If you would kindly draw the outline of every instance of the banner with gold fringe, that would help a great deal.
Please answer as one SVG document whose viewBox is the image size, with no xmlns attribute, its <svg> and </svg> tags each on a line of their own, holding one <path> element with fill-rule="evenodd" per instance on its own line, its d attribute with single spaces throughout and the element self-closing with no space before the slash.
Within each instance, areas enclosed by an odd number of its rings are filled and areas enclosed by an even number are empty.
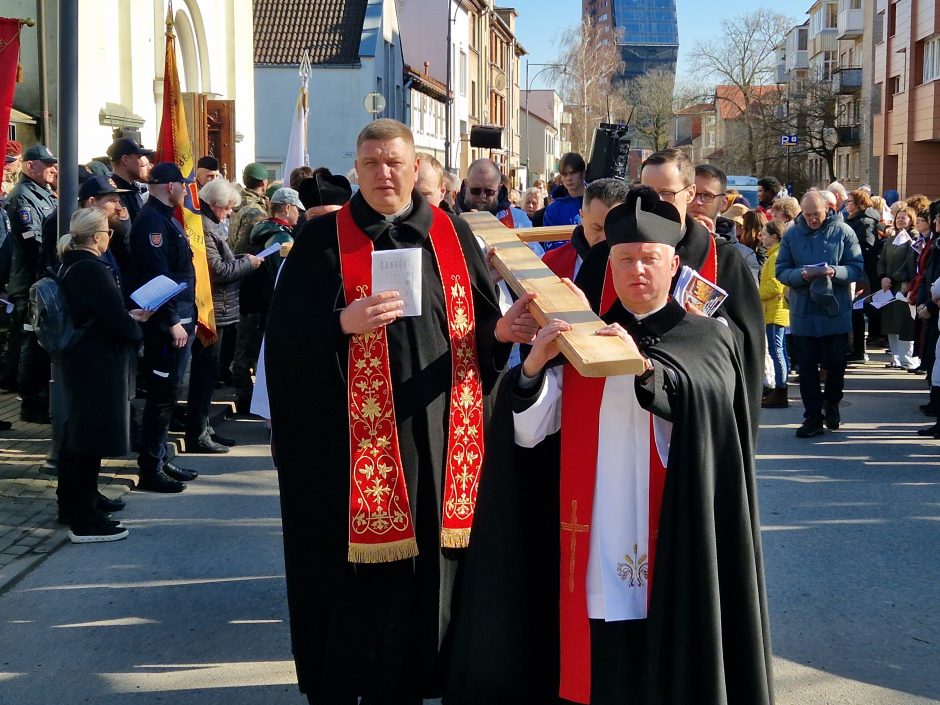
<svg viewBox="0 0 940 705">
<path fill-rule="evenodd" d="M 156 153 L 157 162 L 175 162 L 186 179 L 194 179 L 195 161 L 188 130 L 176 64 L 175 39 L 171 0 L 169 4 L 166 22 L 166 51 L 164 79 L 163 113 Z M 204 345 L 210 345 L 216 341 L 217 337 L 200 204 L 198 196 L 198 185 L 193 181 L 188 187 L 184 205 L 176 211 L 176 217 L 183 227 L 193 253 L 193 263 L 196 277 L 195 298 L 197 313 L 197 336 Z"/>
</svg>

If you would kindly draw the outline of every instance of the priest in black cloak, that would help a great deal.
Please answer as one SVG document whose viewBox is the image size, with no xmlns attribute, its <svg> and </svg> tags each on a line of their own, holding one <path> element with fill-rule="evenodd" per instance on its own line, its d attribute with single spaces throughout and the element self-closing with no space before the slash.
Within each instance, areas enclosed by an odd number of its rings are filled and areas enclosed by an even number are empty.
<svg viewBox="0 0 940 705">
<path fill-rule="evenodd" d="M 675 206 L 682 222 L 682 236 L 675 249 L 680 259 L 680 266 L 687 265 L 726 291 L 728 296 L 714 316 L 723 319 L 732 333 L 739 351 L 750 403 L 752 437 L 756 440 L 761 408 L 760 404 L 763 386 L 766 333 L 761 302 L 753 277 L 744 260 L 733 244 L 722 238 L 717 238 L 686 211 L 695 196 L 695 175 L 693 163 L 682 150 L 668 149 L 653 154 L 643 162 L 640 176 L 642 185 L 650 187 L 659 197 Z M 610 286 L 607 264 L 608 247 L 602 244 L 592 249 L 574 282 L 586 293 L 594 311 L 603 314 L 616 297 Z"/>
<path fill-rule="evenodd" d="M 292 644 L 300 688 L 317 705 L 417 705 L 423 698 L 440 696 L 454 593 L 474 522 L 478 483 L 484 462 L 499 456 L 500 439 L 489 428 L 489 398 L 514 342 L 530 342 L 538 326 L 524 310 L 531 297 L 523 297 L 502 317 L 480 249 L 466 223 L 429 205 L 414 187 L 417 164 L 412 135 L 402 123 L 384 119 L 371 122 L 358 136 L 356 165 L 361 189 L 346 206 L 308 222 L 284 265 L 274 295 L 266 335 L 266 372 L 272 424 L 272 448 L 279 479 Z M 397 277 L 402 291 L 372 291 L 373 272 Z M 417 302 L 405 294 L 416 276 L 421 284 Z M 504 445 L 512 445 L 507 428 L 503 427 Z"/>
<path fill-rule="evenodd" d="M 528 358 L 502 380 L 498 423 L 512 419 L 517 444 L 531 446 L 560 430 L 561 455 L 542 469 L 546 478 L 558 478 L 554 487 L 540 487 L 518 468 L 500 467 L 482 477 L 479 514 L 462 584 L 445 705 L 575 702 L 596 705 L 773 705 L 771 658 L 747 391 L 740 356 L 731 331 L 720 321 L 688 313 L 669 294 L 679 261 L 674 249 L 681 236 L 679 214 L 671 204 L 631 193 L 626 203 L 611 210 L 605 222 L 617 300 L 602 318 L 609 324 L 597 334 L 618 335 L 644 358 L 643 374 L 587 379 L 558 357 L 557 335 L 571 326 L 558 319 L 540 330 Z M 553 527 L 517 520 L 532 500 L 557 519 Z M 536 569 L 523 558 L 533 546 L 543 553 L 548 544 L 555 554 Z"/>
</svg>

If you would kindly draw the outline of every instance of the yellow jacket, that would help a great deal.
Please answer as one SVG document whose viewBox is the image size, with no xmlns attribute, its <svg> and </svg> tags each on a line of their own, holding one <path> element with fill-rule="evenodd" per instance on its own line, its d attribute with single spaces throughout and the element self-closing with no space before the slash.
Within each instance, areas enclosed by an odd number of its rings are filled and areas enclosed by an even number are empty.
<svg viewBox="0 0 940 705">
<path fill-rule="evenodd" d="M 779 242 L 768 251 L 768 256 L 762 268 L 760 276 L 759 291 L 764 313 L 764 321 L 766 325 L 773 324 L 789 327 L 790 323 L 790 316 L 788 303 L 785 297 L 786 288 L 775 276 L 775 268 L 780 247 Z"/>
</svg>

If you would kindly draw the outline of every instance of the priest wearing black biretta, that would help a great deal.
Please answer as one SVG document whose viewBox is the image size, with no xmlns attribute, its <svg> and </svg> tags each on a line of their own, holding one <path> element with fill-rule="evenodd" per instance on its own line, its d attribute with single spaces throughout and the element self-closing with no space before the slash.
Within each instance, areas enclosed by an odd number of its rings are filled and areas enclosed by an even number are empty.
<svg viewBox="0 0 940 705">
<path fill-rule="evenodd" d="M 638 189 L 608 214 L 605 224 L 617 300 L 603 316 L 608 325 L 597 334 L 619 336 L 645 359 L 643 374 L 587 379 L 560 358 L 557 337 L 571 325 L 555 319 L 539 331 L 528 358 L 505 379 L 516 443 L 528 448 L 561 430 L 560 473 L 544 467 L 544 476 L 560 478 L 550 495 L 547 488 L 513 486 L 505 473 L 485 475 L 481 482 L 477 544 L 469 551 L 464 597 L 456 630 L 450 704 L 566 701 L 596 705 L 704 703 L 711 705 L 769 705 L 773 702 L 770 649 L 747 394 L 740 361 L 730 330 L 718 320 L 687 313 L 669 294 L 679 261 L 674 248 L 682 235 L 677 210 L 648 189 Z M 557 502 L 554 527 L 512 521 L 533 495 Z M 531 546 L 549 543 L 556 550 L 538 571 L 515 569 Z"/>
</svg>

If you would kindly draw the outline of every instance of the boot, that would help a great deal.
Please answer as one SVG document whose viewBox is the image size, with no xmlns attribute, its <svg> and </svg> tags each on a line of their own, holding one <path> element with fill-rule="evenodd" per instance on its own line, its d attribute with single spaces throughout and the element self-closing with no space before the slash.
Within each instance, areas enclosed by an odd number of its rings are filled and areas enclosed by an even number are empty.
<svg viewBox="0 0 940 705">
<path fill-rule="evenodd" d="M 931 386 L 929 394 L 929 402 L 926 404 L 919 407 L 922 412 L 927 416 L 940 417 L 940 387 Z"/>
<path fill-rule="evenodd" d="M 763 408 L 788 408 L 788 387 L 785 385 L 780 387 L 776 387 L 766 396 L 762 399 L 761 406 Z"/>
</svg>

